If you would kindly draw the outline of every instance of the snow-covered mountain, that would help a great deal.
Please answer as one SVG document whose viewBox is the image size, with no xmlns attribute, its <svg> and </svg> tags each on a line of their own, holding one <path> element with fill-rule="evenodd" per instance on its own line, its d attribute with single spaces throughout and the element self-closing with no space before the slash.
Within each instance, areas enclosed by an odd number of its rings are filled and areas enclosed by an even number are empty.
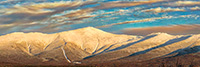
<svg viewBox="0 0 200 67">
<path fill-rule="evenodd" d="M 199 47 L 200 45 L 200 34 L 198 34 L 192 35 L 194 34 L 186 35 L 172 35 L 165 33 L 154 33 L 144 36 L 125 35 L 121 34 L 114 34 L 106 32 L 103 31 L 92 27 L 85 27 L 87 28 L 82 28 L 80 29 L 63 32 L 52 34 L 45 34 L 36 32 L 28 33 L 18 32 L 0 36 L 0 64 L 3 65 L 11 64 L 16 65 L 64 65 L 79 64 L 88 65 L 86 64 L 100 63 L 122 59 L 129 59 L 126 61 L 144 61 L 162 57 L 166 57 L 177 56 L 191 53 L 195 53 L 199 51 L 198 45 Z"/>
</svg>

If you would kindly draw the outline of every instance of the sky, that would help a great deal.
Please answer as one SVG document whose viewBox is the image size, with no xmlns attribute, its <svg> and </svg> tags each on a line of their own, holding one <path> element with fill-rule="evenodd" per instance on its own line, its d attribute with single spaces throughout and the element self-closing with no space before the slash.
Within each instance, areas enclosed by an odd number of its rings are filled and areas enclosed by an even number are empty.
<svg viewBox="0 0 200 67">
<path fill-rule="evenodd" d="M 200 13 L 200 1 L 198 0 L 142 0 L 0 0 L 0 35 L 3 35 L 15 32 L 24 32 L 26 33 L 31 32 L 54 33 L 72 30 L 80 28 L 89 27 L 93 27 L 109 32 L 119 34 L 144 35 L 156 32 L 165 32 L 171 34 L 200 34 L 199 22 L 200 18 L 199 19 Z"/>
</svg>

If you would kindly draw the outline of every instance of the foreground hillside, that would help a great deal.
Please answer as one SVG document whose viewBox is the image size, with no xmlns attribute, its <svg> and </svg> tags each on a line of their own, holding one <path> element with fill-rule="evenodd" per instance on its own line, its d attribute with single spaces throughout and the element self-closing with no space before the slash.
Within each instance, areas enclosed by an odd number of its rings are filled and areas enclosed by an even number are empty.
<svg viewBox="0 0 200 67">
<path fill-rule="evenodd" d="M 83 65 L 102 66 L 127 66 L 131 65 L 140 66 L 144 64 L 158 66 L 167 64 L 176 65 L 178 64 L 172 64 L 167 60 L 171 60 L 172 62 L 179 61 L 181 62 L 177 65 L 196 65 L 197 67 L 199 63 L 195 63 L 199 60 L 200 42 L 200 34 L 178 35 L 172 35 L 165 33 L 154 33 L 144 36 L 122 35 L 113 34 L 105 32 L 101 30 L 91 27 L 87 27 L 85 28 L 52 34 L 34 33 L 26 33 L 18 32 L 0 36 L 0 65 L 28 65 L 33 66 L 31 65 L 41 66 L 39 65 L 46 66 L 52 65 L 59 66 Z M 196 58 L 194 61 L 190 61 L 189 60 Z M 181 61 L 187 61 L 189 62 L 183 62 Z M 196 62 L 192 64 L 192 62 Z M 186 58 L 183 57 L 188 57 Z"/>
<path fill-rule="evenodd" d="M 200 65 L 200 53 L 191 53 L 193 54 L 188 54 L 179 56 L 167 57 L 162 57 L 149 60 L 141 61 L 140 62 L 129 60 L 128 62 L 127 59 L 123 59 L 112 61 L 110 61 L 98 64 L 93 64 L 93 66 L 104 67 L 134 67 L 132 66 L 139 67 L 199 67 Z"/>
</svg>

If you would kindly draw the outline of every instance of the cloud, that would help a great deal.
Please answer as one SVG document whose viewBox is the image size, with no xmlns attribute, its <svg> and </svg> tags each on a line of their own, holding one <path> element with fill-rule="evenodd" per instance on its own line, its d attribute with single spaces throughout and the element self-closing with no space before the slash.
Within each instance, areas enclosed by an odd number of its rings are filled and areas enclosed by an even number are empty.
<svg viewBox="0 0 200 67">
<path fill-rule="evenodd" d="M 178 2 L 174 2 L 178 5 L 199 5 L 200 3 L 200 2 L 196 1 L 176 1 Z"/>
<path fill-rule="evenodd" d="M 24 5 L 20 6 L 22 5 L 16 5 L 12 7 L 14 8 L 10 8 L 2 9 L 0 11 L 4 13 L 4 14 L 23 13 L 28 13 L 32 14 L 45 13 L 54 12 L 52 13 L 63 12 L 61 11 L 66 10 L 70 8 L 74 8 L 79 6 L 89 4 L 89 2 L 85 2 L 79 1 L 75 2 L 65 1 L 62 1 L 58 2 L 51 2 L 53 3 L 49 2 L 36 4 L 32 4 L 23 6 Z"/>
<path fill-rule="evenodd" d="M 7 19 L 8 18 L 13 19 L 5 22 L 0 22 L 1 23 L 10 23 L 15 22 L 16 19 L 18 21 L 20 22 L 17 17 L 17 16 L 21 18 L 25 18 L 25 20 L 23 19 L 21 19 L 21 21 L 30 20 L 28 21 L 35 20 L 33 21 L 38 20 L 38 21 L 43 20 L 50 17 L 52 15 L 63 12 L 64 11 L 69 9 L 73 9 L 77 7 L 85 5 L 95 4 L 98 2 L 94 2 L 86 1 L 87 2 L 79 1 L 72 2 L 68 1 L 59 1 L 61 2 L 45 3 L 33 4 L 25 6 L 14 6 L 13 8 L 1 9 L 0 8 L 0 13 L 1 13 L 4 15 L 0 17 L 1 18 Z M 77 11 L 60 16 L 61 17 L 75 18 L 81 16 L 89 14 L 89 13 L 100 9 L 104 9 L 120 7 L 124 7 L 135 6 L 140 5 L 154 3 L 163 1 L 161 0 L 150 0 L 148 1 L 129 2 L 113 1 L 115 2 L 102 3 L 98 6 L 90 8 L 81 9 Z M 16 17 L 11 17 L 14 16 Z"/>
<path fill-rule="evenodd" d="M 40 26 L 45 25 L 43 21 L 45 21 L 49 19 L 52 15 L 57 14 L 69 9 L 74 9 L 79 6 L 85 5 L 94 4 L 94 2 L 81 2 L 83 1 L 75 2 L 64 2 L 60 1 L 62 2 L 47 3 L 49 2 L 44 3 L 34 4 L 23 6 L 15 6 L 11 8 L 0 9 L 1 16 L 0 17 L 0 24 L 1 32 L 17 31 L 21 31 L 25 28 L 32 27 L 37 25 Z M 35 22 L 39 22 L 36 24 L 31 24 Z M 47 23 L 45 24 L 49 25 L 52 23 Z M 51 29 L 50 26 L 49 29 Z M 15 28 L 17 29 L 12 29 Z M 82 18 L 84 18 L 83 16 Z M 81 20 L 81 17 L 80 18 Z M 43 22 L 40 22 L 41 21 Z"/>
<path fill-rule="evenodd" d="M 151 0 L 147 1 L 134 1 L 130 2 L 132 1 L 127 2 L 117 1 L 106 3 L 104 3 L 99 6 L 95 7 L 97 9 L 106 9 L 110 8 L 123 7 L 137 6 L 139 5 L 150 4 L 155 3 L 162 2 L 165 0 Z"/>
<path fill-rule="evenodd" d="M 127 24 L 132 23 L 145 22 L 154 21 L 160 19 L 165 19 L 169 18 L 168 19 L 173 17 L 171 16 L 166 16 L 164 17 L 159 17 L 149 18 L 138 20 L 128 21 L 116 23 L 105 25 L 101 26 L 97 26 L 97 28 L 101 28 L 108 27 L 115 25 Z"/>
<path fill-rule="evenodd" d="M 190 10 L 200 10 L 200 7 L 197 6 L 195 7 L 190 8 Z"/>
<path fill-rule="evenodd" d="M 164 1 L 162 0 L 150 0 L 148 1 L 137 1 L 139 2 L 132 1 L 128 2 L 116 1 L 105 3 L 100 3 L 100 5 L 95 7 L 83 9 L 81 9 L 77 11 L 61 16 L 63 17 L 74 18 L 78 16 L 81 16 L 90 14 L 90 13 L 98 10 L 107 9 L 113 8 L 124 7 L 136 6 L 141 5 L 155 3 Z"/>
<path fill-rule="evenodd" d="M 3 16 L 0 16 L 0 18 L 9 19 L 11 19 L 3 22 L 1 21 L 0 23 L 6 24 L 7 22 L 7 24 L 17 22 L 21 22 L 22 20 L 22 22 L 26 21 L 27 22 L 36 21 L 40 21 L 48 18 L 52 15 L 59 13 L 60 13 L 66 10 L 75 8 L 82 5 L 91 4 L 90 2 L 80 2 L 82 1 L 76 2 L 64 2 L 60 1 L 62 2 L 46 3 L 36 4 L 25 6 L 14 6 L 13 8 L 1 9 L 0 12 L 1 14 L 2 12 Z"/>
<path fill-rule="evenodd" d="M 97 28 L 101 28 L 108 27 L 115 25 L 127 24 L 132 23 L 145 22 L 149 21 L 153 21 L 153 19 L 142 19 L 144 20 L 140 20 L 128 21 L 117 23 L 110 24 L 101 26 L 97 26 Z"/>
<path fill-rule="evenodd" d="M 191 34 L 200 34 L 199 29 L 200 31 L 200 25 L 175 25 L 171 26 L 166 26 L 160 27 L 162 26 L 158 27 L 154 27 L 140 28 L 129 28 L 122 30 L 123 34 L 138 35 L 146 35 L 152 33 L 158 32 L 162 32 L 171 34 L 176 35 Z"/>
<path fill-rule="evenodd" d="M 181 11 L 187 11 L 185 9 L 175 8 L 163 8 L 160 7 L 156 8 L 144 10 L 141 12 L 148 12 L 161 13 L 168 12 Z"/>
<path fill-rule="evenodd" d="M 154 21 L 162 19 L 166 19 L 177 18 L 182 18 L 180 17 L 185 18 L 189 18 L 190 17 L 197 18 L 200 16 L 198 15 L 181 15 L 179 16 L 171 16 L 157 17 L 149 18 L 138 20 L 128 21 L 116 23 L 109 24 L 95 27 L 98 28 L 102 28 L 109 27 L 115 25 L 127 24 L 134 23 L 147 22 Z"/>
<path fill-rule="evenodd" d="M 200 2 L 198 1 L 174 1 L 176 2 L 166 4 L 164 5 L 171 6 L 189 6 L 200 5 Z"/>
<path fill-rule="evenodd" d="M 86 15 L 87 15 L 91 12 L 95 11 L 95 9 L 93 8 L 86 8 L 88 9 L 84 9 L 73 12 L 68 14 L 64 15 L 64 17 L 72 18 L 81 16 Z"/>
<path fill-rule="evenodd" d="M 4 0 L 6 1 L 1 1 L 0 4 L 8 3 L 9 2 L 13 2 L 15 0 Z"/>
</svg>

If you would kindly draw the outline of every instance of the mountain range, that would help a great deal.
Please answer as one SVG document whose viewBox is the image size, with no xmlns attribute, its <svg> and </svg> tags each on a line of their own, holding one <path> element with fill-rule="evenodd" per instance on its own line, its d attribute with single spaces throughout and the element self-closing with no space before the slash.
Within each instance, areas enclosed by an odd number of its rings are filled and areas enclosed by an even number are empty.
<svg viewBox="0 0 200 67">
<path fill-rule="evenodd" d="M 84 28 L 68 31 L 58 33 L 50 34 L 46 34 L 37 32 L 25 33 L 21 32 L 17 32 L 0 36 L 0 65 L 5 66 L 22 66 L 26 65 L 35 66 L 80 66 L 104 66 L 102 67 L 111 66 L 134 66 L 142 66 L 147 65 L 159 66 L 166 65 L 164 66 L 183 65 L 190 65 L 196 66 L 200 65 L 197 61 L 200 61 L 200 53 L 198 53 L 200 50 L 200 34 L 175 35 L 171 35 L 166 33 L 159 32 L 150 34 L 143 36 L 131 35 L 119 34 L 115 34 L 109 33 L 93 27 Z M 166 61 L 172 61 L 173 63 L 169 63 Z M 188 61 L 193 60 L 190 62 L 182 62 L 184 61 Z M 193 64 L 190 63 L 194 60 Z M 174 62 L 180 61 L 177 63 Z"/>
</svg>

